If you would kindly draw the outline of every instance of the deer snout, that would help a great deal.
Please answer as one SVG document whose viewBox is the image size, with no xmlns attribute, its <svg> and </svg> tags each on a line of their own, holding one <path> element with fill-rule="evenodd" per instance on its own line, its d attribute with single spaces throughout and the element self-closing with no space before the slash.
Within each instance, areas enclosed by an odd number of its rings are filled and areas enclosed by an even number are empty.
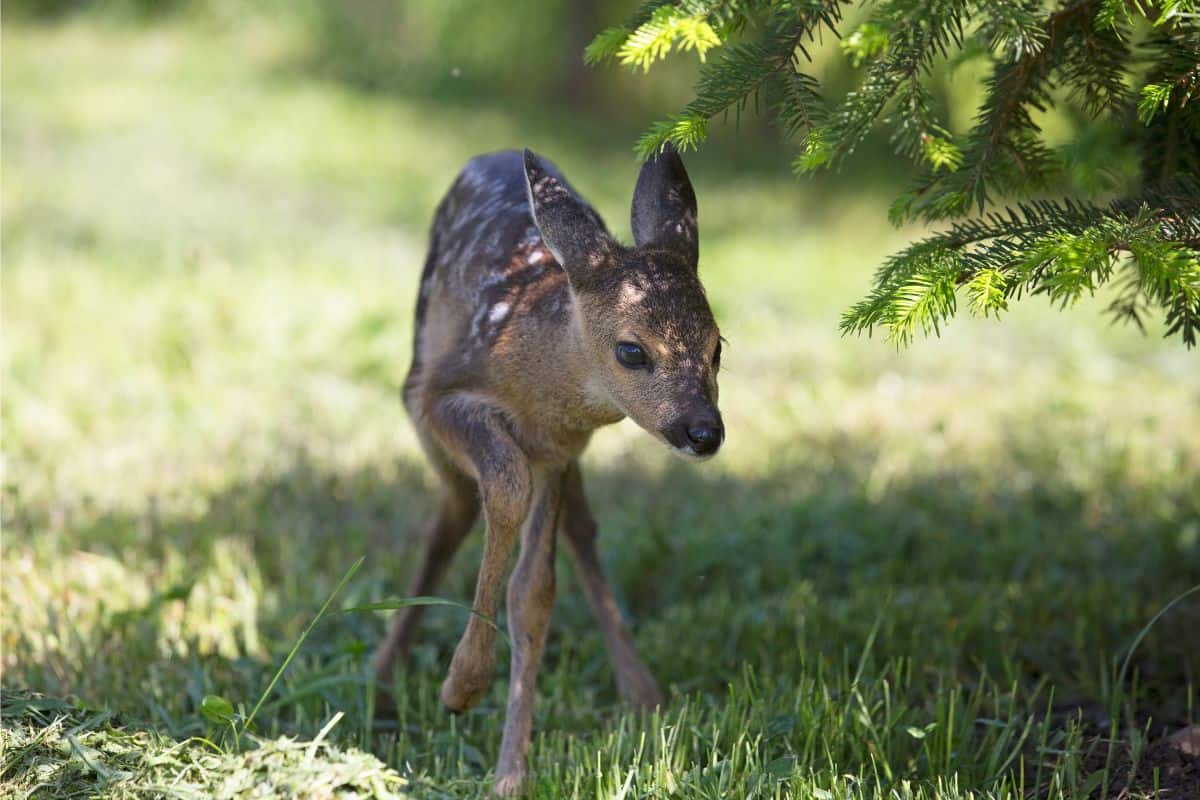
<svg viewBox="0 0 1200 800">
<path fill-rule="evenodd" d="M 724 427 L 719 416 L 711 412 L 682 419 L 663 432 L 668 442 L 684 455 L 706 458 L 716 453 L 724 439 Z"/>
<path fill-rule="evenodd" d="M 702 455 L 708 455 L 716 452 L 723 440 L 723 429 L 720 423 L 701 422 L 697 424 L 689 426 L 687 430 L 687 436 L 695 453 Z"/>
</svg>

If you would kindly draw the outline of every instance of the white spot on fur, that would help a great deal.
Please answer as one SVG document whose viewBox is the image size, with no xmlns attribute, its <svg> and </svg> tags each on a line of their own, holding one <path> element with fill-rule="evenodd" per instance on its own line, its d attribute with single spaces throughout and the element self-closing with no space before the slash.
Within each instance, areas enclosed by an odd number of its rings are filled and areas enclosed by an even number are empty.
<svg viewBox="0 0 1200 800">
<path fill-rule="evenodd" d="M 500 302 L 492 307 L 488 315 L 489 321 L 493 324 L 497 324 L 506 318 L 510 310 L 509 304 L 505 302 Z"/>
</svg>

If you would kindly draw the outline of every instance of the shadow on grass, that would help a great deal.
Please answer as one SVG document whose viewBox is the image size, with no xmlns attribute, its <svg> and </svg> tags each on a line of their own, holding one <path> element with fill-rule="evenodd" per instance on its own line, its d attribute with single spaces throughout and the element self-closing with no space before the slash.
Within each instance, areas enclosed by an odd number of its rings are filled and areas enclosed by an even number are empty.
<svg viewBox="0 0 1200 800">
<path fill-rule="evenodd" d="M 708 470 L 629 458 L 621 467 L 585 467 L 605 558 L 648 663 L 679 702 L 719 707 L 732 683 L 787 687 L 820 670 L 837 670 L 862 657 L 866 679 L 900 671 L 909 705 L 931 708 L 949 689 L 991 681 L 1031 697 L 1049 687 L 1059 715 L 1102 726 L 1116 660 L 1157 609 L 1198 580 L 1200 549 L 1194 532 L 1200 501 L 1186 481 L 1151 486 L 1128 482 L 1119 470 L 1098 469 L 1094 481 L 1081 486 L 1021 442 L 1012 442 L 1013 462 L 990 470 L 953 463 L 933 464 L 884 485 L 872 478 L 881 454 L 865 443 L 813 442 L 804 457 L 773 465 L 768 477 L 749 481 Z M 179 737 L 209 731 L 197 709 L 210 692 L 251 707 L 297 636 L 350 564 L 363 554 L 368 560 L 334 605 L 336 609 L 400 595 L 419 555 L 419 531 L 436 498 L 425 467 L 407 460 L 352 472 L 326 469 L 299 453 L 285 470 L 213 494 L 192 514 L 111 515 L 82 521 L 70 531 L 71 546 L 116 559 L 149 576 L 160 592 L 131 610 L 99 611 L 86 620 L 50 613 L 54 644 L 37 648 L 25 631 L 8 631 L 6 684 L 60 696 L 74 694 Z M 314 735 L 336 710 L 346 712 L 333 740 L 365 747 L 391 763 L 486 772 L 495 756 L 507 668 L 477 710 L 456 719 L 440 713 L 436 690 L 465 619 L 459 610 L 432 608 L 399 693 L 399 720 L 394 727 L 372 727 L 365 663 L 385 624 L 385 615 L 331 614 L 318 626 L 260 714 L 260 733 Z M 560 593 L 541 681 L 538 729 L 585 734 L 619 715 L 607 660 L 585 604 L 560 558 Z M 1136 688 L 1124 688 L 1121 700 L 1156 732 L 1186 723 L 1196 683 L 1200 603 L 1188 601 L 1162 620 L 1135 655 Z M 438 594 L 469 599 L 482 536 L 474 534 Z M 51 523 L 41 509 L 18 509 L 6 531 L 8 542 L 31 542 Z M 205 618 L 186 616 L 197 604 Z"/>
</svg>

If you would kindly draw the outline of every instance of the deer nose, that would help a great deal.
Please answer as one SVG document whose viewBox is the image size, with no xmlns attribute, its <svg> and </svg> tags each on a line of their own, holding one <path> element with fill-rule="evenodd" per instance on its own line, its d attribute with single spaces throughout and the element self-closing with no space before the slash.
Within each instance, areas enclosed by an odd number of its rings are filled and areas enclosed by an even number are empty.
<svg viewBox="0 0 1200 800">
<path fill-rule="evenodd" d="M 687 428 L 687 435 L 693 449 L 697 454 L 706 455 L 713 453 L 720 447 L 723 439 L 723 429 L 719 423 L 714 424 L 705 422 L 691 425 Z"/>
</svg>

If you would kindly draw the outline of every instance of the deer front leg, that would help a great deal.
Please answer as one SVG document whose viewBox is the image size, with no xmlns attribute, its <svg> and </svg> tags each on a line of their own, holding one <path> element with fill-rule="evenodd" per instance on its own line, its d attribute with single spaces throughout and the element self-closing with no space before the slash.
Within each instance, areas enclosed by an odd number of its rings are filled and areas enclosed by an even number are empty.
<svg viewBox="0 0 1200 800">
<path fill-rule="evenodd" d="M 486 402 L 456 394 L 441 401 L 436 408 L 434 422 L 439 438 L 457 464 L 470 467 L 478 481 L 486 525 L 485 544 L 476 586 L 473 607 L 480 614 L 493 619 L 497 616 L 505 568 L 518 532 L 527 515 L 532 493 L 532 476 L 528 461 L 512 437 L 504 416 Z M 495 670 L 495 630 L 489 622 L 472 613 L 455 652 L 441 690 L 441 700 L 447 709 L 457 712 L 474 707 L 490 684 Z"/>
<path fill-rule="evenodd" d="M 596 547 L 597 527 L 587 502 L 578 462 L 572 462 L 566 477 L 562 528 L 568 542 L 575 572 L 599 625 L 615 671 L 619 694 L 625 702 L 647 708 L 664 705 L 664 698 L 658 683 L 638 654 L 629 632 L 624 623 L 611 587 L 605 575 Z"/>
<path fill-rule="evenodd" d="M 555 541 L 561 512 L 564 475 L 561 471 L 539 471 L 535 476 L 535 495 L 530 515 L 523 529 L 520 556 L 509 582 L 507 600 L 507 619 L 512 642 L 510 688 L 494 792 L 498 795 L 509 796 L 517 793 L 526 774 L 526 758 L 530 741 L 536 682 L 555 597 Z"/>
<path fill-rule="evenodd" d="M 409 587 L 408 596 L 417 596 L 430 594 L 474 523 L 480 509 L 475 481 L 452 467 L 442 466 L 438 470 L 443 482 L 444 492 L 436 515 L 425 532 L 425 549 L 421 564 Z M 424 606 L 412 606 L 399 610 L 394 617 L 388 633 L 371 660 L 378 689 L 378 708 L 385 714 L 392 702 L 388 688 L 391 684 L 395 662 L 406 658 L 415 638 L 424 610 Z"/>
</svg>

